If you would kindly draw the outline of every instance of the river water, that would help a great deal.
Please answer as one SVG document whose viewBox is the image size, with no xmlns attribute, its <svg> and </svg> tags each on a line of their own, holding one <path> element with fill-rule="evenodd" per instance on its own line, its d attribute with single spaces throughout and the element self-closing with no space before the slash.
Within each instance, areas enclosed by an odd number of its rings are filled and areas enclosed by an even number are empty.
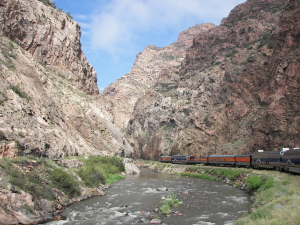
<svg viewBox="0 0 300 225">
<path fill-rule="evenodd" d="M 48 224 L 54 225 L 115 225 L 120 224 L 124 225 L 139 224 L 149 224 L 153 217 L 160 217 L 163 224 L 168 225 L 228 225 L 233 224 L 235 220 L 247 212 L 250 206 L 250 202 L 246 193 L 229 185 L 220 182 L 190 178 L 178 177 L 170 174 L 156 173 L 148 169 L 141 169 L 142 173 L 138 175 L 129 175 L 113 184 L 111 188 L 107 189 L 106 196 L 96 197 L 71 205 L 63 211 L 63 215 L 67 217 L 67 220 L 49 222 Z M 161 198 L 166 197 L 171 191 L 174 195 L 185 203 L 177 208 L 172 209 L 174 212 L 168 217 L 153 211 L 162 205 Z M 168 191 L 160 191 L 166 188 Z"/>
</svg>

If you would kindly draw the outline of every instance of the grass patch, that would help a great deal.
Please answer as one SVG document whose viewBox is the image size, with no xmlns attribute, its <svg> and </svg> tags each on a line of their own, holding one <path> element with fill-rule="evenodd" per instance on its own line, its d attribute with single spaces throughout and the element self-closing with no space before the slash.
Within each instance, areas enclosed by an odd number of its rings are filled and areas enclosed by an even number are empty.
<svg viewBox="0 0 300 225">
<path fill-rule="evenodd" d="M 300 218 L 300 207 L 299 203 L 300 193 L 300 179 L 299 175 L 295 175 L 287 173 L 282 173 L 275 171 L 253 171 L 245 180 L 248 186 L 253 188 L 257 188 L 257 195 L 254 202 L 252 206 L 251 213 L 237 220 L 235 224 L 239 225 L 246 224 L 252 225 L 257 224 L 277 225 L 284 224 L 294 225 L 295 224 L 299 224 Z"/>
<path fill-rule="evenodd" d="M 109 174 L 107 178 L 107 184 L 111 184 L 115 182 L 120 179 L 124 179 L 122 178 L 126 177 L 118 174 Z"/>
<path fill-rule="evenodd" d="M 163 201 L 163 205 L 160 208 L 161 212 L 163 215 L 167 215 L 171 213 L 171 208 L 178 207 L 178 206 L 181 202 L 180 200 L 175 197 L 174 192 L 173 194 L 172 192 L 168 194 L 167 198 Z"/>
<path fill-rule="evenodd" d="M 214 177 L 206 174 L 190 173 L 180 173 L 181 176 L 188 177 L 197 178 L 209 180 L 215 180 L 218 179 Z"/>
<path fill-rule="evenodd" d="M 124 165 L 123 164 L 122 159 L 115 157 L 92 156 L 91 156 L 87 159 L 82 160 L 83 164 L 84 165 L 78 169 L 77 173 L 87 187 L 96 187 L 102 184 L 110 183 L 115 178 L 111 175 L 115 175 L 125 171 Z M 112 176 L 111 178 L 108 177 Z"/>
</svg>

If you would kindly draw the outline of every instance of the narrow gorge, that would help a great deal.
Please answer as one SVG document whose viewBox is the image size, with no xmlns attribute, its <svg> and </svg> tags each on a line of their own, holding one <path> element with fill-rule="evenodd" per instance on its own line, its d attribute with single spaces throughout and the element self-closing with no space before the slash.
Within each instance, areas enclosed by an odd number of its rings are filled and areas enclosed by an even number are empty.
<svg viewBox="0 0 300 225">
<path fill-rule="evenodd" d="M 72 171 L 80 168 L 91 156 L 126 157 L 137 159 L 157 160 L 161 155 L 188 154 L 199 156 L 215 154 L 248 154 L 260 149 L 272 151 L 282 147 L 295 147 L 300 146 L 300 47 L 300 0 L 248 0 L 232 9 L 229 15 L 217 25 L 211 23 L 197 24 L 180 33 L 177 41 L 165 47 L 148 46 L 137 55 L 131 71 L 106 87 L 103 93 L 99 93 L 96 71 L 86 58 L 81 47 L 81 29 L 79 24 L 71 18 L 69 14 L 57 9 L 51 0 L 0 0 L 0 160 L 0 223 L 5 220 L 7 224 L 26 224 L 35 223 L 58 209 L 68 204 L 54 204 L 63 194 L 59 191 L 54 200 L 48 201 L 43 198 L 33 201 L 31 194 L 11 184 L 8 173 L 18 179 L 30 177 L 40 184 L 39 189 L 47 185 L 48 173 L 56 169 L 67 170 L 83 185 L 84 181 Z M 102 190 L 83 187 L 81 199 L 103 194 Z M 37 172 L 40 168 L 42 172 L 39 177 Z"/>
</svg>

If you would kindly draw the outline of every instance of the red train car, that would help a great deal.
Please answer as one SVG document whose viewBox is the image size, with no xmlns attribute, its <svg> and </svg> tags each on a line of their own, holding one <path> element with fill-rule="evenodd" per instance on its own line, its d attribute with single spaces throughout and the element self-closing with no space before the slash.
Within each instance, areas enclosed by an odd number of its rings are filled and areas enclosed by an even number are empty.
<svg viewBox="0 0 300 225">
<path fill-rule="evenodd" d="M 160 156 L 160 157 L 159 161 L 162 162 L 168 163 L 172 163 L 172 156 Z"/>
<path fill-rule="evenodd" d="M 235 155 L 212 155 L 207 157 L 208 159 L 207 161 L 208 165 L 235 165 Z"/>
<path fill-rule="evenodd" d="M 189 156 L 187 159 L 187 164 L 207 164 L 207 157 L 201 158 L 200 159 L 195 157 L 196 156 Z"/>
<path fill-rule="evenodd" d="M 235 165 L 239 167 L 240 166 L 251 167 L 251 156 L 250 154 L 248 155 L 235 155 Z"/>
<path fill-rule="evenodd" d="M 251 165 L 251 155 L 213 155 L 211 156 L 206 156 L 202 158 L 198 159 L 194 156 L 190 156 L 187 162 L 189 164 L 196 164 L 215 165 L 221 165 L 240 166 L 250 167 Z"/>
</svg>

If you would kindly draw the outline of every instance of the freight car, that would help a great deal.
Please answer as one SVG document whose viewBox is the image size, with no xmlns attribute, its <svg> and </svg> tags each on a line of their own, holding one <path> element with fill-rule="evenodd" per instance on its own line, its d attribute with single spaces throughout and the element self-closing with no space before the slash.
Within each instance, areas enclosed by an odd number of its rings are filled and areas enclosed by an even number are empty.
<svg viewBox="0 0 300 225">
<path fill-rule="evenodd" d="M 291 172 L 300 174 L 300 148 L 284 148 L 280 151 L 267 151 L 259 150 L 253 154 L 243 155 L 216 155 L 206 156 L 202 158 L 196 158 L 195 156 L 185 155 L 163 156 L 159 157 L 161 162 L 177 163 L 184 164 L 200 164 L 216 166 L 222 166 L 251 167 L 255 169 L 259 169 L 263 168 L 268 169 L 275 169 L 281 171 Z"/>
</svg>

